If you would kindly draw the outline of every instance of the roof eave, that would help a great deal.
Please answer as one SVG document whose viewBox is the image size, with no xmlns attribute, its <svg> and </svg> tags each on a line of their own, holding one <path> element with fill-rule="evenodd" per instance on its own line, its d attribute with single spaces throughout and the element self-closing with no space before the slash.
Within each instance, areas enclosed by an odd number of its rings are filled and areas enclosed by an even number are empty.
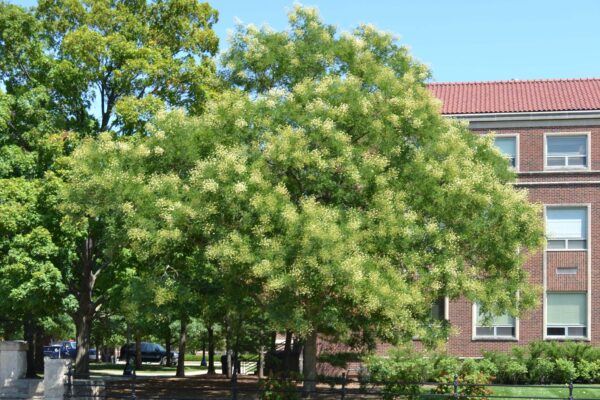
<svg viewBox="0 0 600 400">
<path fill-rule="evenodd" d="M 539 127 L 599 126 L 600 126 L 600 109 L 596 110 L 576 110 L 554 111 L 528 112 L 479 113 L 445 114 L 444 115 L 451 118 L 464 119 L 469 121 L 470 128 L 475 129 L 491 129 L 514 128 Z"/>
</svg>

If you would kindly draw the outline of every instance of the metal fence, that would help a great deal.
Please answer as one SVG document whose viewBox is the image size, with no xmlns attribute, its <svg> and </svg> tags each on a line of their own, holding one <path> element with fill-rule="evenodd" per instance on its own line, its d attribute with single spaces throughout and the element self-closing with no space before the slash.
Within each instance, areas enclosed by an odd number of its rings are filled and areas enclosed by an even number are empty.
<svg viewBox="0 0 600 400">
<path fill-rule="evenodd" d="M 600 385 L 577 384 L 572 381 L 564 384 L 538 385 L 485 384 L 463 383 L 456 376 L 452 382 L 387 382 L 348 378 L 344 373 L 339 377 L 322 378 L 314 381 L 292 378 L 268 378 L 262 379 L 243 377 L 234 374 L 229 380 L 220 375 L 210 379 L 178 379 L 148 376 L 138 377 L 134 370 L 131 377 L 118 377 L 107 380 L 79 379 L 69 370 L 65 391 L 65 399 L 125 399 L 138 400 L 163 399 L 182 400 L 205 399 L 218 400 L 275 399 L 290 400 L 308 398 L 349 400 L 366 398 L 407 399 L 453 398 L 458 399 L 536 399 L 595 400 L 600 399 Z M 560 389 L 560 395 L 552 396 L 497 394 L 498 388 L 515 388 Z M 314 388 L 307 392 L 303 387 L 303 383 L 312 383 Z"/>
</svg>

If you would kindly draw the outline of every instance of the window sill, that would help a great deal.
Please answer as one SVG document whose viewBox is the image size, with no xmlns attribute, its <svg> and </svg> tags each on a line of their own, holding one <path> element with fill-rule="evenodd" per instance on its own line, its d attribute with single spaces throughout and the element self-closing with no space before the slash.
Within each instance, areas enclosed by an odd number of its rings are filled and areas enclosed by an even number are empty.
<svg viewBox="0 0 600 400">
<path fill-rule="evenodd" d="M 556 168 L 545 166 L 544 168 L 544 172 L 589 172 L 591 168 L 587 167 L 570 167 L 572 168 L 564 167 L 556 167 Z"/>
<path fill-rule="evenodd" d="M 520 341 L 516 338 L 514 337 L 476 337 L 472 338 L 472 341 L 477 342 L 516 342 Z"/>
<path fill-rule="evenodd" d="M 523 176 L 534 175 L 541 175 L 557 173 L 558 174 L 584 173 L 596 174 L 600 173 L 600 170 L 582 169 L 545 169 L 541 170 L 521 170 L 517 171 L 519 175 Z"/>
<path fill-rule="evenodd" d="M 586 252 L 589 250 L 587 249 L 545 249 L 546 252 Z"/>
<path fill-rule="evenodd" d="M 549 337 L 548 336 L 544 338 L 544 341 L 555 341 L 564 342 L 569 341 L 590 342 L 591 340 L 592 339 L 585 337 L 565 337 L 563 336 Z"/>
</svg>

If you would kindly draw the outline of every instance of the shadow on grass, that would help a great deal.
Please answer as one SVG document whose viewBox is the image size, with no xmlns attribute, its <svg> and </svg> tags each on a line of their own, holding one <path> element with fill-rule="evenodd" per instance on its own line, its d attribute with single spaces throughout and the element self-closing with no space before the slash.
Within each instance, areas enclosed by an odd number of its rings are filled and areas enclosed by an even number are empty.
<svg viewBox="0 0 600 400">
<path fill-rule="evenodd" d="M 90 371 L 113 370 L 118 370 L 122 371 L 125 365 L 123 364 L 96 363 L 90 364 Z M 154 364 L 143 364 L 139 371 L 164 372 L 176 372 L 176 366 L 170 367 L 162 366 Z M 200 371 L 208 369 L 202 366 L 192 365 L 186 365 L 185 369 L 192 371 Z"/>
</svg>

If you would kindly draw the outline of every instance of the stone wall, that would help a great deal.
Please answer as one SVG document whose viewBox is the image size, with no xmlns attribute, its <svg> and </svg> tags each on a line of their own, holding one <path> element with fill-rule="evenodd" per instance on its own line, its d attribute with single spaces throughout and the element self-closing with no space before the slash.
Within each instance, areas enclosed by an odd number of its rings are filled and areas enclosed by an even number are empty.
<svg viewBox="0 0 600 400">
<path fill-rule="evenodd" d="M 0 341 L 0 388 L 8 386 L 15 380 L 24 377 L 26 373 L 27 363 L 26 357 L 27 347 L 27 343 L 22 341 Z"/>
</svg>

